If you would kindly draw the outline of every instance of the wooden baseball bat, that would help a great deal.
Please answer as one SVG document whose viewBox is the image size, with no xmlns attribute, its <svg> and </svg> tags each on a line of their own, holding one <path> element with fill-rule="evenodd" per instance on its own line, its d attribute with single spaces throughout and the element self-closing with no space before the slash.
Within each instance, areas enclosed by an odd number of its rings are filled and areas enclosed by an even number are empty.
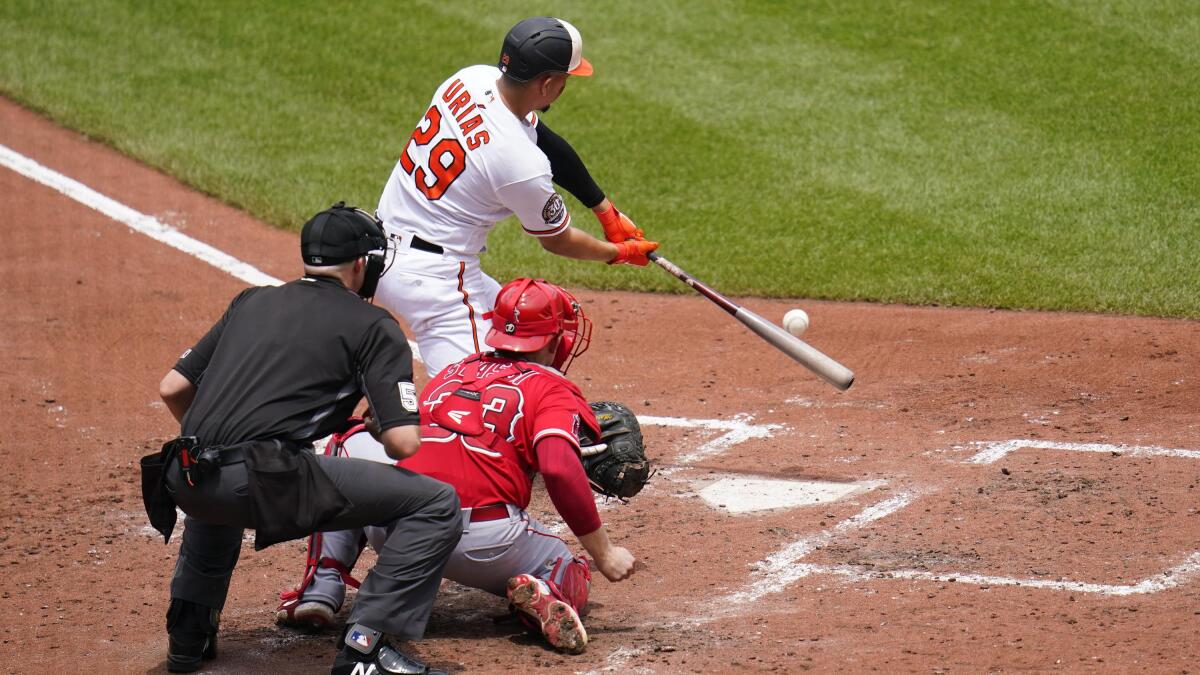
<svg viewBox="0 0 1200 675">
<path fill-rule="evenodd" d="M 753 312 L 735 303 L 720 293 L 701 282 L 656 252 L 650 252 L 647 257 L 652 261 L 731 315 L 765 341 L 789 356 L 839 390 L 845 391 L 853 384 L 855 376 L 852 371 L 815 348 Z"/>
</svg>

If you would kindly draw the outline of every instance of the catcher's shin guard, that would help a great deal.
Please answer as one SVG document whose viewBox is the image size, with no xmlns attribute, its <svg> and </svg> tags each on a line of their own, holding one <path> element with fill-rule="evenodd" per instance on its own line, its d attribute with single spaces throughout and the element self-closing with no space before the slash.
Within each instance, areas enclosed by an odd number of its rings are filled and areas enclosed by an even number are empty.
<svg viewBox="0 0 1200 675">
<path fill-rule="evenodd" d="M 551 570 L 549 582 L 553 592 L 561 599 L 570 604 L 580 616 L 585 615 L 590 591 L 591 579 L 590 566 L 587 557 L 560 557 Z M 560 579 L 556 584 L 553 579 Z"/>
<path fill-rule="evenodd" d="M 171 672 L 193 672 L 201 667 L 203 661 L 215 658 L 217 649 L 216 640 L 220 614 L 219 610 L 177 598 L 171 598 L 167 614 L 168 648 L 167 669 Z"/>
<path fill-rule="evenodd" d="M 295 587 L 280 592 L 281 602 L 276 611 L 275 620 L 278 625 L 304 629 L 320 630 L 331 625 L 339 608 L 329 602 L 305 601 L 304 595 L 315 579 L 318 569 L 327 568 L 338 570 L 344 584 L 357 589 L 361 583 L 352 577 L 351 571 L 366 543 L 364 537 L 358 543 L 358 550 L 348 565 L 330 557 L 323 556 L 323 533 L 317 532 L 308 539 L 305 568 L 301 582 Z M 331 436 L 323 451 L 325 456 L 346 456 L 345 443 L 348 438 L 364 428 L 361 418 L 350 418 L 347 422 L 348 428 L 344 431 Z"/>
<path fill-rule="evenodd" d="M 337 570 L 345 584 L 356 589 L 361 585 L 351 574 L 351 568 L 332 558 L 321 556 L 323 534 L 319 532 L 310 536 L 305 571 L 299 586 L 280 592 L 281 602 L 276 611 L 275 620 L 278 625 L 305 629 L 320 630 L 331 625 L 339 608 L 330 606 L 323 602 L 310 602 L 304 600 L 304 593 L 312 583 L 319 568 L 328 568 Z M 360 555 L 365 545 L 365 536 L 359 543 L 358 551 Z"/>
</svg>

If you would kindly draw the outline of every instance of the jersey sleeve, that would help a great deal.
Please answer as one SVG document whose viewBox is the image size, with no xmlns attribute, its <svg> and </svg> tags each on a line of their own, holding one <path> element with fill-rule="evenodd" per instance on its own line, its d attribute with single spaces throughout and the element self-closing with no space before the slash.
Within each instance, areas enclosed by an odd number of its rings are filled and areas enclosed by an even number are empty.
<svg viewBox="0 0 1200 675">
<path fill-rule="evenodd" d="M 257 287 L 243 290 L 231 302 L 222 316 L 194 346 L 184 351 L 177 361 L 173 368 L 194 385 L 197 385 L 208 367 L 220 341 L 224 330 L 231 316 L 242 301 L 257 290 Z"/>
<path fill-rule="evenodd" d="M 503 205 L 517 216 L 526 233 L 539 237 L 554 236 L 563 232 L 570 226 L 570 215 L 562 198 L 554 189 L 549 174 L 511 183 L 497 188 L 497 195 Z"/>
<path fill-rule="evenodd" d="M 365 333 L 357 355 L 361 388 L 366 397 L 372 413 L 378 422 L 381 430 L 402 426 L 419 424 L 417 393 L 413 380 L 412 352 L 407 340 L 395 320 L 388 316 L 375 321 Z"/>
<path fill-rule="evenodd" d="M 563 386 L 551 386 L 544 389 L 534 403 L 534 413 L 528 416 L 530 427 L 528 431 L 531 446 L 537 447 L 538 443 L 546 438 L 557 437 L 567 441 L 574 449 L 579 449 L 579 435 L 581 426 L 584 422 L 583 410 L 587 408 L 587 403 L 574 394 L 571 390 Z"/>
</svg>

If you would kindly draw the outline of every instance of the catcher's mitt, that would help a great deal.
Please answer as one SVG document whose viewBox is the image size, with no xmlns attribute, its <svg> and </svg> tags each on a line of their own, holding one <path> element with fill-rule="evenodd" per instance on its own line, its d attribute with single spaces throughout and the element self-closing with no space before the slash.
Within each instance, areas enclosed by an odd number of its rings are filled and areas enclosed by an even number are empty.
<svg viewBox="0 0 1200 675">
<path fill-rule="evenodd" d="M 581 432 L 581 450 L 582 462 L 592 488 L 595 492 L 624 501 L 639 493 L 652 474 L 650 462 L 646 457 L 639 423 L 631 410 L 622 404 L 614 402 L 591 402 L 590 406 L 595 413 L 600 429 L 600 438 L 593 438 L 591 430 L 585 427 Z"/>
</svg>

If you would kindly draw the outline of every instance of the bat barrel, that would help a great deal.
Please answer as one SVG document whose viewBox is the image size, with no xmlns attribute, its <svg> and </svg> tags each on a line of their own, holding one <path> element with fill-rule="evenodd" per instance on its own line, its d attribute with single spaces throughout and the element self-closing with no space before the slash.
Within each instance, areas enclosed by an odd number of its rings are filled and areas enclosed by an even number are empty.
<svg viewBox="0 0 1200 675">
<path fill-rule="evenodd" d="M 853 372 L 822 352 L 751 311 L 741 307 L 735 317 L 760 337 L 804 366 L 841 391 L 848 390 L 856 378 Z"/>
<path fill-rule="evenodd" d="M 665 270 L 732 315 L 761 338 L 816 374 L 839 390 L 845 391 L 853 384 L 855 377 L 852 371 L 810 345 L 751 311 L 733 302 L 720 293 L 710 288 L 656 252 L 650 252 L 647 257 Z"/>
</svg>

